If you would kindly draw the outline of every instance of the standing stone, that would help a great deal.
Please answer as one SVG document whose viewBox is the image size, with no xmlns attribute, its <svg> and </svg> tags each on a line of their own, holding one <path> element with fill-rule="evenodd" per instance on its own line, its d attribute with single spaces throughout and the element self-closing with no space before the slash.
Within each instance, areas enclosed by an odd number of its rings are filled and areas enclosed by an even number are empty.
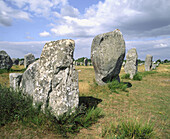
<svg viewBox="0 0 170 139">
<path fill-rule="evenodd" d="M 45 44 L 41 54 L 40 59 L 31 64 L 23 74 L 20 86 L 26 94 L 32 95 L 34 104 L 37 102 L 41 102 L 42 104 L 42 108 L 43 112 L 46 108 L 50 108 L 52 113 L 57 117 L 62 114 L 77 107 L 78 107 L 79 100 L 78 77 L 78 73 L 75 69 L 74 65 L 73 64 L 73 54 L 75 46 L 75 42 L 72 40 L 62 39 L 64 40 L 54 41 Z"/>
<path fill-rule="evenodd" d="M 123 61 L 122 66 L 124 67 L 126 63 L 127 62 Z"/>
<path fill-rule="evenodd" d="M 85 58 L 84 61 L 84 66 L 87 66 L 88 62 L 87 58 Z"/>
<path fill-rule="evenodd" d="M 152 65 L 151 69 L 154 70 L 156 69 L 157 65 L 158 64 L 152 64 Z"/>
<path fill-rule="evenodd" d="M 126 59 L 126 63 L 124 69 L 126 74 L 130 74 L 130 79 L 133 79 L 133 76 L 137 73 L 138 69 L 137 70 L 138 66 L 138 59 L 137 61 L 138 57 L 137 53 L 136 48 L 133 48 L 131 49 L 127 52 Z"/>
<path fill-rule="evenodd" d="M 83 64 L 83 62 L 80 62 L 80 66 L 84 65 Z"/>
<path fill-rule="evenodd" d="M 18 65 L 19 64 L 19 60 L 15 58 L 12 58 L 13 64 L 14 65 Z"/>
<path fill-rule="evenodd" d="M 78 67 L 79 65 L 80 67 L 80 62 L 76 62 Z"/>
<path fill-rule="evenodd" d="M 149 55 L 147 55 L 145 61 L 145 71 L 150 71 L 152 66 L 152 60 L 153 56 Z"/>
<path fill-rule="evenodd" d="M 0 69 L 8 69 L 8 70 L 12 67 L 13 63 L 12 60 L 8 54 L 4 51 L 0 51 Z"/>
<path fill-rule="evenodd" d="M 119 75 L 123 61 L 125 54 L 125 42 L 122 34 L 119 29 L 114 30 L 114 31 L 98 35 L 93 39 L 91 50 L 91 57 L 92 63 L 94 67 L 95 73 L 95 77 L 96 81 L 99 85 L 103 85 L 108 82 L 113 80 L 116 79 L 119 81 Z"/>
<path fill-rule="evenodd" d="M 11 87 L 15 90 L 19 89 L 20 84 L 22 77 L 22 73 L 10 73 L 9 76 L 10 83 L 10 87 Z"/>
<path fill-rule="evenodd" d="M 35 58 L 33 54 L 30 53 L 24 56 L 24 66 L 26 69 L 29 65 L 35 61 Z"/>
<path fill-rule="evenodd" d="M 19 65 L 24 65 L 24 60 L 20 60 L 22 61 L 19 61 Z"/>
</svg>

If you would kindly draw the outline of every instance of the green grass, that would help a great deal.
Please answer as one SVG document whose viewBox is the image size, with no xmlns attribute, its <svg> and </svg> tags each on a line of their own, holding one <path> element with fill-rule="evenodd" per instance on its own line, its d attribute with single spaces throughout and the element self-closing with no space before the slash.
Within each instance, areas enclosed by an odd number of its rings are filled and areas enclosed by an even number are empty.
<svg viewBox="0 0 170 139">
<path fill-rule="evenodd" d="M 133 80 L 141 81 L 142 79 L 142 75 L 141 75 L 138 73 L 133 76 Z"/>
<path fill-rule="evenodd" d="M 126 121 L 120 122 L 116 127 L 112 122 L 110 126 L 105 126 L 102 128 L 102 132 L 101 136 L 105 138 L 123 139 L 126 138 L 130 139 L 135 138 L 144 139 L 148 139 L 154 137 L 153 126 L 152 124 L 148 123 L 137 122 L 136 120 L 128 120 L 130 121 Z"/>
<path fill-rule="evenodd" d="M 126 89 L 128 88 L 127 84 L 126 84 L 122 82 L 119 83 L 117 80 L 114 80 L 114 81 L 107 83 L 108 88 L 113 92 L 114 92 L 118 94 L 119 94 L 119 90 L 122 91 L 128 92 L 127 91 Z"/>
<path fill-rule="evenodd" d="M 27 69 L 23 68 L 25 69 L 16 69 L 18 70 L 14 69 L 16 70 L 12 69 L 7 70 L 9 69 L 0 69 L 0 74 L 6 73 L 17 72 L 23 72 Z"/>
<path fill-rule="evenodd" d="M 125 74 L 121 76 L 121 79 L 130 79 L 130 74 Z"/>
<path fill-rule="evenodd" d="M 0 87 L 0 127 L 4 126 L 9 123 L 16 122 L 18 122 L 25 126 L 27 126 L 34 129 L 40 129 L 52 131 L 52 132 L 62 134 L 63 136 L 67 136 L 67 133 L 71 133 L 73 134 L 78 132 L 82 128 L 86 128 L 90 126 L 96 122 L 103 115 L 101 109 L 99 108 L 90 107 L 88 108 L 84 106 L 83 105 L 76 109 L 74 113 L 69 112 L 62 115 L 57 118 L 53 116 L 50 112 L 50 110 L 46 110 L 46 114 L 42 113 L 41 108 L 41 104 L 36 104 L 38 105 L 34 106 L 32 104 L 33 101 L 31 97 L 27 96 L 27 97 L 22 95 L 22 92 L 18 91 L 17 92 L 11 89 L 12 88 L 8 88 L 1 86 Z"/>
</svg>

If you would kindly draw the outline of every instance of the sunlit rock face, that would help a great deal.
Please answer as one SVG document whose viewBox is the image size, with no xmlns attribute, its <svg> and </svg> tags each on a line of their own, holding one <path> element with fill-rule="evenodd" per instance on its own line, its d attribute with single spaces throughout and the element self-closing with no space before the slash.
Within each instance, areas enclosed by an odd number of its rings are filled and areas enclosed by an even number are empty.
<svg viewBox="0 0 170 139">
<path fill-rule="evenodd" d="M 34 103 L 39 102 L 43 103 L 42 104 L 42 108 L 43 112 L 46 108 L 50 108 L 52 113 L 57 117 L 58 116 L 70 110 L 72 110 L 77 107 L 78 107 L 79 100 L 78 77 L 78 73 L 75 69 L 74 65 L 73 64 L 73 54 L 75 46 L 75 42 L 73 40 L 63 39 L 64 40 L 53 41 L 45 44 L 41 54 L 40 59 L 31 64 L 23 74 L 20 86 L 22 88 L 23 92 L 32 96 L 33 96 L 33 99 Z"/>
</svg>

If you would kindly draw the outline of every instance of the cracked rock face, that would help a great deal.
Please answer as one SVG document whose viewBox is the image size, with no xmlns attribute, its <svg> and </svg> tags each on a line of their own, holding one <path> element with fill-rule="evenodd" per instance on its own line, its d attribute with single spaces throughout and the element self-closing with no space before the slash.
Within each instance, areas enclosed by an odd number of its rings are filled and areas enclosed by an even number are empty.
<svg viewBox="0 0 170 139">
<path fill-rule="evenodd" d="M 127 53 L 126 58 L 126 63 L 124 68 L 125 72 L 125 73 L 130 74 L 130 75 L 131 80 L 133 77 L 137 72 L 138 60 L 137 62 L 138 57 L 137 53 L 136 48 L 134 48 L 130 49 Z"/>
<path fill-rule="evenodd" d="M 92 63 L 94 67 L 95 73 L 95 77 L 96 81 L 99 85 L 103 85 L 109 81 L 111 81 L 114 79 L 120 80 L 119 79 L 119 75 L 123 61 L 125 54 L 125 42 L 122 34 L 118 29 L 114 30 L 114 31 L 98 35 L 94 38 L 92 43 L 91 50 L 91 55 Z"/>
<path fill-rule="evenodd" d="M 145 71 L 151 71 L 152 65 L 152 60 L 153 56 L 149 55 L 147 55 L 145 61 Z"/>
<path fill-rule="evenodd" d="M 11 58 L 10 57 L 6 52 L 2 50 L 1 52 L 0 50 L 0 69 L 8 69 L 8 70 L 12 67 L 13 63 Z"/>
<path fill-rule="evenodd" d="M 33 96 L 34 103 L 37 102 L 42 102 L 42 109 L 45 110 L 45 108 L 50 108 L 52 112 L 56 117 L 68 111 L 77 107 L 78 107 L 79 100 L 78 77 L 78 73 L 75 69 L 73 63 L 73 54 L 75 46 L 75 44 L 73 40 L 68 40 L 64 39 L 66 40 L 53 41 L 45 44 L 41 54 L 40 59 L 36 61 L 28 67 L 28 69 L 24 72 L 20 86 L 23 90 L 24 92 L 29 94 L 29 95 Z"/>
</svg>

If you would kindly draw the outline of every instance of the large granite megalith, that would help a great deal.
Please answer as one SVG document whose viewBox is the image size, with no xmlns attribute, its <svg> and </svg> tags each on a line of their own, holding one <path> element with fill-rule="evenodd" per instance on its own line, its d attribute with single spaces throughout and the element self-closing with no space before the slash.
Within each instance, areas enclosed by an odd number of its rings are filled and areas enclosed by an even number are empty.
<svg viewBox="0 0 170 139">
<path fill-rule="evenodd" d="M 13 63 L 11 58 L 10 57 L 6 52 L 2 50 L 1 52 L 0 50 L 0 69 L 8 69 L 8 70 L 12 67 Z"/>
<path fill-rule="evenodd" d="M 152 65 L 152 60 L 153 56 L 149 55 L 147 55 L 145 61 L 145 71 L 151 71 Z"/>
<path fill-rule="evenodd" d="M 137 53 L 136 48 L 133 48 L 131 49 L 127 52 L 126 59 L 126 63 L 124 69 L 126 74 L 130 74 L 130 79 L 133 79 L 133 76 L 137 73 L 138 69 L 137 70 L 138 66 L 138 59 L 137 61 L 138 57 Z"/>
<path fill-rule="evenodd" d="M 29 53 L 28 54 L 24 56 L 24 67 L 26 68 L 32 63 L 35 61 L 35 58 L 33 54 Z"/>
<path fill-rule="evenodd" d="M 114 30 L 114 31 L 98 35 L 94 38 L 92 43 L 91 50 L 91 57 L 92 63 L 94 67 L 95 73 L 95 77 L 96 81 L 99 85 L 103 85 L 106 83 L 115 79 L 119 80 L 119 75 L 123 61 L 125 54 L 125 42 L 122 34 L 119 29 Z"/>
<path fill-rule="evenodd" d="M 40 59 L 31 64 L 23 74 L 22 79 L 20 85 L 24 93 L 31 95 L 33 98 L 34 103 L 39 102 L 43 103 L 42 108 L 43 112 L 46 108 L 50 108 L 52 113 L 57 117 L 58 116 L 68 111 L 77 107 L 78 107 L 79 100 L 78 77 L 78 73 L 75 69 L 74 65 L 73 64 L 73 54 L 75 46 L 75 42 L 72 40 L 62 39 L 64 40 L 54 41 L 45 44 L 41 54 Z"/>
</svg>

